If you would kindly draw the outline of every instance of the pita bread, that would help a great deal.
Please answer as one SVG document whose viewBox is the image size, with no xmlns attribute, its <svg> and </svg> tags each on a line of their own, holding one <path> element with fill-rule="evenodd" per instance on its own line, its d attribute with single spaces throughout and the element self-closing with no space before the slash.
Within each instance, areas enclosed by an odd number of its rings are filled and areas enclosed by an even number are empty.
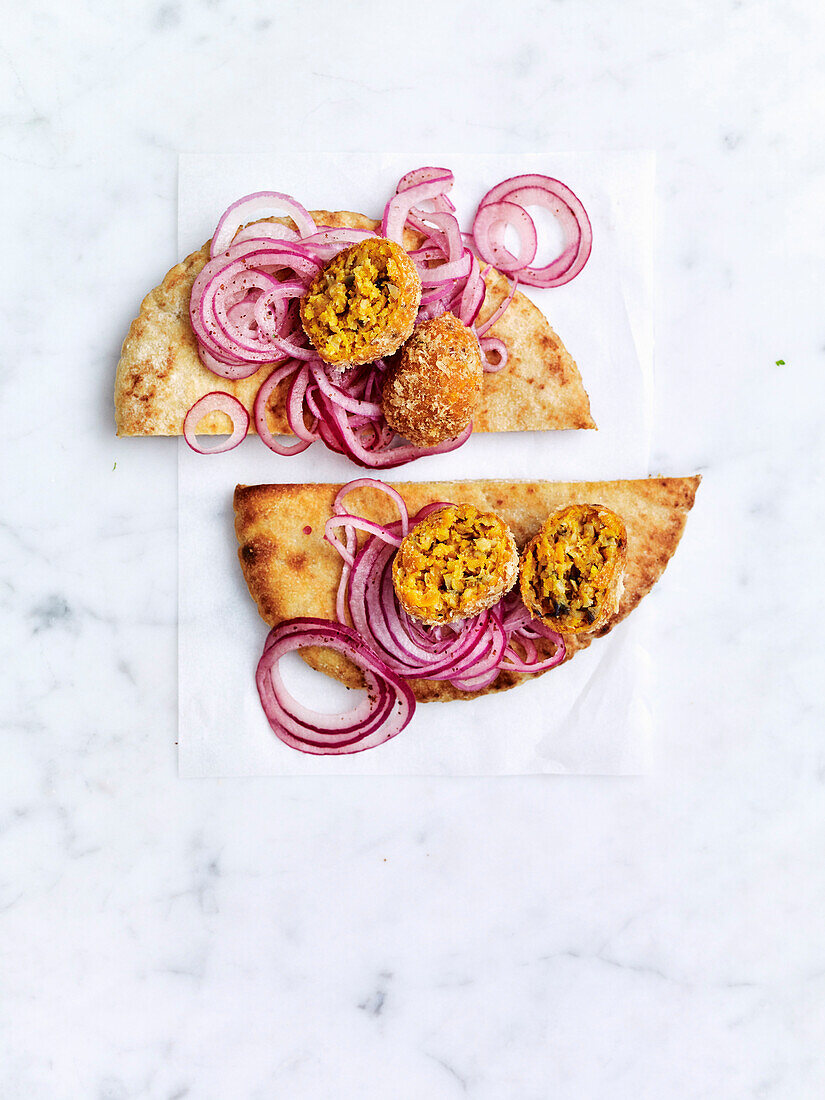
<svg viewBox="0 0 825 1100">
<path fill-rule="evenodd" d="M 394 483 L 412 515 L 432 501 L 474 504 L 478 509 L 495 511 L 511 528 L 520 547 L 534 536 L 550 512 L 570 503 L 598 503 L 619 513 L 627 527 L 628 541 L 624 589 L 617 615 L 596 633 L 569 638 L 566 660 L 609 630 L 630 613 L 660 577 L 679 542 L 701 478 L 693 477 L 574 483 L 483 480 L 462 482 Z M 321 484 L 279 485 L 237 486 L 234 497 L 235 521 L 241 567 L 249 590 L 264 620 L 271 626 L 294 616 L 314 616 L 334 620 L 336 593 L 341 571 L 341 557 L 323 540 L 324 524 L 331 514 L 334 497 L 342 486 Z M 531 676 L 503 671 L 492 685 L 480 693 L 462 693 L 444 681 L 410 680 L 418 701 L 464 699 L 513 687 Z M 369 489 L 354 490 L 346 503 L 358 514 L 385 524 L 396 517 L 392 503 L 385 495 Z M 309 664 L 350 686 L 359 686 L 358 674 L 352 665 L 330 650 L 308 649 L 301 652 Z"/>
<path fill-rule="evenodd" d="M 231 393 L 250 411 L 259 387 L 275 366 L 267 363 L 248 379 L 231 381 L 219 378 L 201 364 L 187 309 L 193 281 L 209 258 L 209 242 L 170 270 L 160 285 L 147 295 L 123 345 L 115 381 L 115 416 L 118 435 L 180 435 L 186 411 L 204 394 L 219 389 Z M 501 372 L 485 375 L 482 403 L 474 421 L 476 432 L 595 428 L 577 365 L 540 311 L 518 291 L 509 308 L 488 334 L 502 339 L 508 347 L 508 363 Z M 313 211 L 317 224 L 375 229 L 380 224 L 356 212 Z M 485 320 L 508 294 L 509 282 L 495 270 L 487 278 L 488 293 L 479 320 Z M 273 398 L 269 426 L 274 433 L 290 434 L 283 405 L 286 383 Z M 200 433 L 217 435 L 228 430 L 227 415 L 215 412 L 201 422 Z M 408 248 L 416 246 L 420 238 L 411 233 L 404 243 Z"/>
</svg>

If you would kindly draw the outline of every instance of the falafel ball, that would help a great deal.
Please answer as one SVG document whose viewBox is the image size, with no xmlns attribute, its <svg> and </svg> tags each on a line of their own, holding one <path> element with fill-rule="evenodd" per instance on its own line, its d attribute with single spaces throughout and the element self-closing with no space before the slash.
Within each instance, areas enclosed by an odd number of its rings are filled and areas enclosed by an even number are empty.
<svg viewBox="0 0 825 1100">
<path fill-rule="evenodd" d="M 367 363 L 395 352 L 411 334 L 420 303 L 421 291 L 420 277 L 413 261 L 401 246 L 390 240 L 375 237 L 366 239 L 339 252 L 316 277 L 300 304 L 301 321 L 305 332 L 321 359 L 340 368 Z"/>
<path fill-rule="evenodd" d="M 521 556 L 519 584 L 523 600 L 532 616 L 562 634 L 586 634 L 600 629 L 617 613 L 623 588 L 623 578 L 627 546 L 627 534 L 622 518 L 602 505 L 574 504 L 563 508 L 550 515 L 538 533 L 526 546 Z"/>
<path fill-rule="evenodd" d="M 391 428 L 419 447 L 429 447 L 457 437 L 472 419 L 481 397 L 483 373 L 479 344 L 475 334 L 452 313 L 448 312 L 419 324 L 396 361 L 389 366 L 384 382 L 382 404 L 384 415 Z"/>
<path fill-rule="evenodd" d="M 403 540 L 393 562 L 393 585 L 402 608 L 412 617 L 425 624 L 440 625 L 476 615 L 497 603 L 515 584 L 518 567 L 518 551 L 510 528 L 493 512 L 483 512 L 469 504 L 450 504 L 430 514 L 414 527 Z"/>
</svg>

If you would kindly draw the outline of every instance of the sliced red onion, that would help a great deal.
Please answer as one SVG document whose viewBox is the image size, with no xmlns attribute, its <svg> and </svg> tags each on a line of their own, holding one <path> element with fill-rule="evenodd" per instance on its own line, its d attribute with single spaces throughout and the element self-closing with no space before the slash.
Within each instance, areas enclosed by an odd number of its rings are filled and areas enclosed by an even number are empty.
<svg viewBox="0 0 825 1100">
<path fill-rule="evenodd" d="M 288 290 L 279 288 L 279 281 L 272 277 L 272 271 L 292 270 L 298 275 L 298 284 L 307 283 L 320 269 L 318 262 L 288 245 L 260 247 L 257 240 L 230 246 L 224 257 L 209 262 L 195 279 L 190 300 L 190 319 L 198 342 L 220 361 L 271 362 L 289 355 L 309 358 L 306 348 L 299 352 L 289 343 L 285 333 L 259 330 L 259 339 L 255 342 L 249 341 L 242 332 L 233 329 L 228 320 L 227 307 L 237 304 L 242 294 L 263 289 L 268 295 L 287 296 Z"/>
<path fill-rule="evenodd" d="M 220 359 L 210 351 L 202 345 L 198 345 L 198 356 L 203 365 L 213 373 L 229 380 L 236 380 L 251 377 L 261 368 L 262 364 L 258 362 L 249 363 L 241 361 L 225 361 Z"/>
<path fill-rule="evenodd" d="M 514 177 L 504 181 L 489 191 L 480 204 L 473 227 L 473 234 L 480 256 L 494 264 L 497 256 L 507 265 L 504 270 L 518 271 L 522 283 L 543 288 L 564 285 L 580 272 L 586 263 L 592 249 L 592 228 L 584 207 L 575 194 L 563 183 L 548 176 L 533 174 Z M 561 224 L 564 237 L 564 246 L 561 255 L 544 267 L 517 266 L 519 261 L 503 248 L 503 227 L 510 219 L 509 206 L 525 207 L 529 205 L 539 205 L 553 213 Z"/>
<path fill-rule="evenodd" d="M 337 228 L 331 227 L 318 227 L 318 231 L 302 240 L 302 244 L 317 255 L 325 254 L 325 263 L 343 249 L 367 239 L 377 237 L 376 231 L 372 230 L 344 227 Z"/>
<path fill-rule="evenodd" d="M 233 275 L 224 273 L 225 288 L 212 299 L 215 321 L 232 350 L 233 354 L 237 352 L 239 358 L 251 353 L 256 356 L 262 353 L 261 345 L 265 337 L 263 332 L 251 332 L 238 315 L 241 310 L 245 314 L 250 308 L 254 319 L 254 308 L 260 298 L 277 291 L 279 285 L 276 279 L 262 271 L 245 269 Z M 209 292 L 208 288 L 202 299 L 202 311 L 207 304 Z M 271 351 L 267 348 L 265 352 L 271 356 Z M 255 291 L 260 293 L 252 298 Z"/>
<path fill-rule="evenodd" d="M 419 324 L 426 320 L 430 320 L 448 311 L 447 303 L 442 299 L 438 300 L 421 308 L 417 317 L 417 323 Z"/>
<path fill-rule="evenodd" d="M 302 360 L 308 362 L 317 359 L 317 352 L 313 349 L 302 344 L 296 344 L 287 337 L 282 337 L 270 336 L 269 340 L 279 354 L 277 358 L 289 357 Z"/>
<path fill-rule="evenodd" d="M 243 405 L 233 396 L 223 391 L 216 391 L 205 395 L 193 404 L 186 414 L 183 424 L 183 434 L 188 445 L 199 454 L 212 454 L 223 453 L 235 448 L 245 437 L 248 431 L 250 422 L 249 414 Z M 229 416 L 232 422 L 232 432 L 223 444 L 207 448 L 200 446 L 197 441 L 197 428 L 202 419 L 213 412 L 222 412 Z"/>
<path fill-rule="evenodd" d="M 438 304 L 443 305 L 446 310 L 455 293 L 453 280 L 450 280 L 445 282 L 423 290 L 421 295 L 420 306 L 422 309 Z"/>
<path fill-rule="evenodd" d="M 422 287 L 436 285 L 459 279 L 465 278 L 470 274 L 472 257 L 471 252 L 467 251 L 458 260 L 450 261 L 434 267 L 419 267 L 419 274 L 421 279 Z"/>
<path fill-rule="evenodd" d="M 277 441 L 270 430 L 268 425 L 267 414 L 268 402 L 273 389 L 282 381 L 294 373 L 301 370 L 301 364 L 293 361 L 275 369 L 268 377 L 258 390 L 253 407 L 253 414 L 256 431 L 261 439 L 267 447 L 279 455 L 288 456 L 299 454 L 310 446 L 314 439 L 299 438 L 298 442 L 291 445 L 283 444 Z"/>
<path fill-rule="evenodd" d="M 450 261 L 459 259 L 465 251 L 459 224 L 454 214 L 449 211 L 435 211 L 431 212 L 421 212 L 421 218 L 427 225 L 427 235 L 430 239 L 437 238 L 439 247 Z M 436 226 L 435 232 L 430 226 Z"/>
<path fill-rule="evenodd" d="M 418 206 L 422 202 L 443 196 L 447 186 L 451 186 L 452 176 L 450 172 L 450 183 L 445 187 L 445 177 L 434 176 L 412 184 L 396 194 L 386 205 L 381 228 L 381 235 L 398 243 L 403 244 L 403 229 L 412 208 Z"/>
<path fill-rule="evenodd" d="M 307 428 L 304 415 L 304 404 L 310 383 L 310 376 L 309 365 L 305 363 L 301 367 L 293 376 L 289 388 L 286 405 L 287 420 L 291 431 L 299 438 L 310 444 L 319 438 L 317 416 L 311 428 Z"/>
<path fill-rule="evenodd" d="M 401 544 L 401 537 L 391 534 L 384 526 L 356 515 L 346 514 L 335 515 L 326 521 L 324 537 L 351 567 L 354 563 L 354 557 L 349 549 L 343 546 L 333 533 L 337 528 L 345 527 L 366 532 L 388 543 L 397 549 Z"/>
<path fill-rule="evenodd" d="M 452 188 L 454 181 L 454 175 L 450 170 L 436 167 L 423 167 L 411 171 L 401 178 L 396 189 L 397 194 L 409 190 L 413 187 L 425 182 L 440 182 L 442 188 L 441 192 L 424 201 L 429 201 L 432 207 L 432 211 L 415 206 L 411 207 L 407 215 L 407 222 L 414 228 L 426 234 L 428 230 L 425 219 L 430 212 L 454 212 L 456 208 L 446 193 Z"/>
<path fill-rule="evenodd" d="M 228 318 L 233 325 L 239 325 L 251 331 L 254 320 L 254 306 L 257 299 L 250 295 L 249 297 L 232 305 L 227 307 L 227 314 Z"/>
<path fill-rule="evenodd" d="M 327 447 L 366 467 L 380 469 L 397 467 L 424 455 L 444 453 L 461 445 L 471 433 L 471 425 L 456 439 L 426 450 L 402 443 L 385 422 L 380 404 L 382 376 L 388 365 L 380 360 L 340 375 L 321 362 L 306 340 L 296 304 L 323 265 L 342 248 L 375 235 L 371 230 L 317 226 L 301 204 L 277 192 L 260 192 L 234 203 L 224 214 L 214 236 L 212 256 L 195 280 L 190 299 L 190 315 L 202 363 L 213 372 L 232 381 L 253 376 L 263 365 L 279 364 L 267 377 L 256 398 L 254 413 L 258 431 L 265 444 L 278 454 L 295 455 L 320 438 Z M 425 245 L 413 252 L 424 286 L 418 321 L 452 310 L 470 327 L 475 323 L 485 295 L 484 273 L 459 226 L 447 193 L 454 181 L 450 170 L 426 167 L 405 174 L 385 212 L 383 233 L 401 239 L 406 222 L 424 233 Z M 274 387 L 289 377 L 285 414 L 298 443 L 284 446 L 268 430 L 266 407 Z M 297 230 L 263 219 L 277 212 L 293 217 Z M 235 228 L 240 220 L 251 222 L 235 234 Z M 495 340 L 485 350 L 499 350 Z M 495 314 L 499 317 L 509 300 Z"/>
<path fill-rule="evenodd" d="M 290 300 L 301 297 L 305 292 L 304 284 L 296 280 L 275 281 L 274 286 L 260 295 L 253 305 L 253 315 L 261 333 L 270 339 L 283 332 L 287 317 L 287 312 Z"/>
<path fill-rule="evenodd" d="M 392 582 L 392 563 L 396 549 L 370 538 L 357 557 L 349 579 L 348 605 L 353 624 L 370 646 L 397 673 L 412 678 L 452 679 L 455 675 L 480 674 L 495 663 L 495 648 L 490 631 L 491 617 L 488 612 L 461 622 L 457 630 L 442 637 L 428 633 L 433 630 L 414 622 L 398 606 Z M 393 535 L 396 525 L 391 525 L 388 532 Z"/>
<path fill-rule="evenodd" d="M 343 501 L 348 494 L 360 488 L 373 488 L 385 494 L 392 500 L 399 512 L 399 521 L 402 535 L 406 536 L 409 530 L 409 517 L 405 501 L 398 491 L 388 484 L 374 478 L 363 477 L 350 481 L 340 489 L 333 502 L 333 511 L 338 515 L 343 515 L 346 511 L 343 505 Z M 418 519 L 424 518 L 420 512 Z"/>
<path fill-rule="evenodd" d="M 542 660 L 538 659 L 537 649 L 532 638 L 525 632 L 519 631 L 512 634 L 507 648 L 504 653 L 500 668 L 513 672 L 534 674 L 551 670 L 563 662 L 566 655 L 566 646 L 562 635 L 552 631 L 542 636 L 552 641 L 555 646 L 555 650 L 551 656 Z M 514 642 L 519 643 L 525 650 L 526 658 L 521 658 L 513 647 Z"/>
<path fill-rule="evenodd" d="M 433 244 L 431 240 L 429 245 L 423 246 L 419 249 L 413 250 L 408 253 L 415 263 L 422 268 L 426 266 L 426 261 L 441 261 L 446 260 L 447 256 L 441 245 Z"/>
<path fill-rule="evenodd" d="M 316 226 L 308 211 L 291 196 L 276 192 L 261 191 L 246 196 L 231 204 L 220 218 L 212 241 L 211 256 L 219 255 L 231 242 L 239 227 L 251 222 L 279 214 L 286 214 L 293 220 L 301 237 L 312 235 L 316 230 Z"/>
<path fill-rule="evenodd" d="M 273 240 L 295 242 L 301 240 L 300 233 L 291 228 L 276 222 L 266 221 L 258 221 L 240 228 L 230 243 L 235 244 L 251 239 L 258 239 L 269 238 Z"/>
<path fill-rule="evenodd" d="M 321 619 L 297 618 L 282 623 L 270 632 L 256 671 L 256 682 L 263 709 L 273 731 L 288 746 L 302 752 L 318 755 L 348 754 L 376 747 L 400 733 L 408 724 L 415 710 L 415 698 L 409 686 L 372 652 L 349 626 Z M 295 700 L 287 690 L 280 675 L 279 662 L 286 653 L 317 645 L 331 649 L 353 663 L 362 671 L 367 689 L 367 695 L 348 712 L 331 715 L 312 711 Z"/>
<path fill-rule="evenodd" d="M 352 460 L 365 467 L 379 469 L 390 469 L 404 464 L 420 457 L 451 452 L 464 444 L 472 432 L 472 422 L 467 426 L 458 437 L 431 448 L 420 448 L 411 444 L 407 444 L 380 450 L 369 450 L 348 421 L 345 410 L 330 404 L 326 398 L 329 415 L 325 419 L 335 425 L 343 449 Z"/>
<path fill-rule="evenodd" d="M 378 403 L 361 400 L 349 396 L 331 382 L 321 362 L 317 360 L 310 368 L 316 383 L 326 397 L 342 408 L 350 412 L 357 413 L 372 419 L 376 419 L 382 416 L 382 406 Z"/>
<path fill-rule="evenodd" d="M 479 337 L 484 336 L 502 316 L 508 308 L 514 297 L 518 284 L 518 274 L 513 277 L 508 295 L 484 323 L 476 327 L 476 332 Z"/>
<path fill-rule="evenodd" d="M 483 369 L 485 373 L 498 373 L 506 366 L 508 358 L 508 350 L 505 343 L 500 339 L 493 337 L 483 337 L 479 342 L 483 360 Z M 499 358 L 498 362 L 492 363 L 489 357 L 490 353 L 498 354 Z"/>
<path fill-rule="evenodd" d="M 472 254 L 470 271 L 459 302 L 457 315 L 463 324 L 468 327 L 472 326 L 477 318 L 486 296 L 486 285 L 482 276 L 479 263 L 476 257 Z"/>
<path fill-rule="evenodd" d="M 478 242 L 484 258 L 506 272 L 521 270 L 531 264 L 536 255 L 538 239 L 534 221 L 524 208 L 511 202 L 501 201 L 480 206 L 473 225 L 474 238 Z M 518 234 L 520 250 L 517 257 L 504 247 L 503 241 L 507 225 L 513 227 Z"/>
<path fill-rule="evenodd" d="M 454 175 L 451 170 L 439 167 L 427 166 L 412 170 L 401 177 L 397 185 L 396 192 L 406 191 L 424 182 L 429 182 L 437 180 L 441 181 L 444 194 L 452 188 L 454 181 Z"/>
</svg>

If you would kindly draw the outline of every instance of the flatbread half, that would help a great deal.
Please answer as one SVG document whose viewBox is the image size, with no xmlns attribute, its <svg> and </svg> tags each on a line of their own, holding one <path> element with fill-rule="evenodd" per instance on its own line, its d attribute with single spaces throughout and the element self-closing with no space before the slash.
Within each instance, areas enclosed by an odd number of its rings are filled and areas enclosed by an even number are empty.
<svg viewBox="0 0 825 1100">
<path fill-rule="evenodd" d="M 209 258 L 209 242 L 170 270 L 160 285 L 146 296 L 123 344 L 115 381 L 115 416 L 118 435 L 180 435 L 186 411 L 202 396 L 217 389 L 233 394 L 250 412 L 257 391 L 276 364 L 265 364 L 249 378 L 232 382 L 218 377 L 201 364 L 188 310 L 192 283 Z M 481 406 L 474 420 L 474 429 L 480 432 L 596 428 L 576 364 L 537 306 L 518 291 L 506 312 L 487 334 L 503 340 L 508 349 L 508 362 L 500 372 L 485 375 Z M 360 214 L 346 211 L 313 211 L 315 222 L 336 227 L 377 228 L 379 223 Z M 510 284 L 498 271 L 491 271 L 487 279 L 487 296 L 479 318 L 484 321 L 506 297 Z M 271 397 L 270 429 L 277 434 L 291 434 L 283 405 L 287 382 Z M 199 433 L 220 434 L 228 431 L 227 415 L 214 413 L 202 421 Z M 405 241 L 407 248 L 415 247 L 420 239 L 411 233 Z"/>
<path fill-rule="evenodd" d="M 433 500 L 472 504 L 483 510 L 493 510 L 509 524 L 520 547 L 535 534 L 550 513 L 573 502 L 607 505 L 623 518 L 629 535 L 623 593 L 617 616 L 594 635 L 570 638 L 566 660 L 626 617 L 659 579 L 679 542 L 701 478 L 690 477 L 570 483 L 485 480 L 395 484 L 412 515 Z M 341 559 L 322 536 L 340 485 L 317 484 L 299 485 L 275 484 L 235 487 L 234 504 L 240 563 L 250 593 L 270 627 L 292 617 L 307 616 L 334 619 L 337 588 L 341 573 Z M 462 693 L 444 681 L 410 680 L 418 701 L 466 699 L 516 686 L 532 676 L 503 671 L 492 685 L 478 693 Z M 384 524 L 398 517 L 387 495 L 370 488 L 352 491 L 346 505 L 359 514 Z M 351 664 L 330 650 L 309 649 L 300 651 L 310 665 L 352 687 L 360 685 L 359 675 Z"/>
</svg>

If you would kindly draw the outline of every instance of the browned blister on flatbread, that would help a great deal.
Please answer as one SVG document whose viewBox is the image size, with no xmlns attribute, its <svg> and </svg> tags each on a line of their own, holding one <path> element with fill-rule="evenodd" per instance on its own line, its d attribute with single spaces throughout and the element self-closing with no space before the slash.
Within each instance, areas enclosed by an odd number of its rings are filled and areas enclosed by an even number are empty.
<svg viewBox="0 0 825 1100">
<path fill-rule="evenodd" d="M 535 535 L 549 514 L 568 504 L 596 502 L 617 512 L 627 528 L 627 552 L 623 593 L 617 614 L 595 634 L 569 637 L 567 659 L 613 627 L 634 609 L 662 574 L 681 537 L 700 477 L 569 483 L 486 480 L 459 482 L 402 483 L 393 486 L 401 493 L 411 514 L 433 501 L 471 504 L 484 511 L 494 511 L 511 529 L 520 547 Z M 341 559 L 323 538 L 325 520 L 329 519 L 339 484 L 237 486 L 234 498 L 235 520 L 240 562 L 246 582 L 264 620 L 271 626 L 301 615 L 334 619 L 337 588 L 341 573 Z M 419 701 L 464 699 L 509 688 L 533 676 L 503 671 L 492 685 L 478 693 L 462 693 L 444 681 L 412 680 L 411 685 Z M 391 500 L 373 489 L 354 490 L 347 499 L 348 509 L 383 524 L 397 518 Z M 312 649 L 302 653 L 309 664 L 353 687 L 359 684 L 358 672 L 346 660 L 329 650 Z"/>
<path fill-rule="evenodd" d="M 189 318 L 189 300 L 194 280 L 209 258 L 209 242 L 170 270 L 160 285 L 146 296 L 123 344 L 115 382 L 115 416 L 118 435 L 180 435 L 186 411 L 207 392 L 222 390 L 234 395 L 250 412 L 258 389 L 276 364 L 265 364 L 250 378 L 232 381 L 218 377 L 201 364 Z M 508 362 L 500 372 L 485 375 L 481 403 L 473 424 L 480 432 L 531 430 L 594 428 L 588 400 L 576 364 L 543 315 L 521 292 L 517 292 L 510 306 L 488 334 L 504 341 L 508 349 Z M 376 229 L 379 223 L 360 214 L 346 211 L 313 211 L 315 222 L 329 226 Z M 503 300 L 509 289 L 508 281 L 494 270 L 487 277 L 488 294 L 478 321 L 483 322 Z M 290 434 L 283 405 L 286 383 L 272 396 L 269 426 L 274 433 Z M 198 433 L 219 434 L 227 431 L 227 417 L 213 413 L 202 421 Z M 416 247 L 421 238 L 407 233 L 405 247 Z"/>
</svg>

